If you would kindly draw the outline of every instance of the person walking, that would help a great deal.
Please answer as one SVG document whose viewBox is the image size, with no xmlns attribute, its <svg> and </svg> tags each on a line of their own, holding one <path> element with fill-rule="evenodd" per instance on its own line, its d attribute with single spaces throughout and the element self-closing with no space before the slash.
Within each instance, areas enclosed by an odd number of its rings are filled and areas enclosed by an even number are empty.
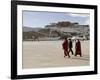
<svg viewBox="0 0 100 80">
<path fill-rule="evenodd" d="M 75 56 L 80 55 L 80 58 L 82 56 L 81 47 L 81 43 L 79 39 L 78 38 L 75 46 Z"/>
<path fill-rule="evenodd" d="M 62 45 L 64 52 L 64 57 L 68 56 L 70 58 L 68 51 L 68 42 L 67 38 L 65 38 L 63 44 Z"/>
<path fill-rule="evenodd" d="M 68 53 L 70 53 L 71 52 L 73 56 L 73 50 L 72 49 L 73 45 L 71 39 L 69 39 L 69 49 Z"/>
</svg>

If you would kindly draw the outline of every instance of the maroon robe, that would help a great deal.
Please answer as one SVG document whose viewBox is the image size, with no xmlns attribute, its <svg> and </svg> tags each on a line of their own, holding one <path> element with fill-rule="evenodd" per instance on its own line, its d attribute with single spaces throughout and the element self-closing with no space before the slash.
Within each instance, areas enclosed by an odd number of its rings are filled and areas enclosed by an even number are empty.
<svg viewBox="0 0 100 80">
<path fill-rule="evenodd" d="M 75 52 L 75 56 L 79 55 L 82 56 L 81 49 L 81 44 L 79 40 L 78 41 L 77 43 L 76 41 Z"/>
<path fill-rule="evenodd" d="M 68 40 L 65 40 L 62 45 L 64 51 L 64 55 L 67 56 L 68 54 Z"/>
</svg>

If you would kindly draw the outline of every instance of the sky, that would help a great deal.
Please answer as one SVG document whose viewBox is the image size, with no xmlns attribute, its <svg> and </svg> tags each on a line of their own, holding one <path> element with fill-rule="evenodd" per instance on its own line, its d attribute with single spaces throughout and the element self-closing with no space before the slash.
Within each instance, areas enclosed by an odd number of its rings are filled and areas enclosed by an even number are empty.
<svg viewBox="0 0 100 80">
<path fill-rule="evenodd" d="M 75 23 L 73 22 L 77 22 L 81 25 L 85 25 L 89 24 L 90 19 L 89 14 L 75 13 L 60 12 L 50 12 L 36 11 L 23 11 L 23 26 L 26 27 L 35 27 L 33 28 L 37 27 L 41 27 L 41 28 L 45 27 L 45 26 L 50 24 L 51 23 L 56 23 L 60 21 L 69 21 Z"/>
</svg>

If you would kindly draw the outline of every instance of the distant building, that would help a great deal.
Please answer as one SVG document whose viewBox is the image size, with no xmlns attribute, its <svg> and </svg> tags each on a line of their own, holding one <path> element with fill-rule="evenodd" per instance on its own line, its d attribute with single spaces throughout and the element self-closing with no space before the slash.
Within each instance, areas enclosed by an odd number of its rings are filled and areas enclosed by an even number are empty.
<svg viewBox="0 0 100 80">
<path fill-rule="evenodd" d="M 34 39 L 32 40 L 38 39 L 42 39 L 42 40 L 46 39 L 47 41 L 47 39 L 51 40 L 52 39 L 53 40 L 54 38 L 54 40 L 59 38 L 62 39 L 66 37 L 74 37 L 74 36 L 78 37 L 76 36 L 88 39 L 90 39 L 90 30 L 89 25 L 80 25 L 76 22 L 74 23 L 68 22 L 62 21 L 64 22 L 52 23 L 49 25 L 47 25 L 43 28 L 28 28 L 30 29 L 23 27 L 24 28 L 23 31 L 24 29 L 23 34 L 23 40 L 26 40 L 31 39 L 29 40 Z"/>
</svg>

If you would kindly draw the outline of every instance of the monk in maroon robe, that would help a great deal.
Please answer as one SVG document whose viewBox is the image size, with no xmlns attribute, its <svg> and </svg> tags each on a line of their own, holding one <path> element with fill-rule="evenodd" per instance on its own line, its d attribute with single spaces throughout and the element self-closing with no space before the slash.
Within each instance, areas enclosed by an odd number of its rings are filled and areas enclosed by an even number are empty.
<svg viewBox="0 0 100 80">
<path fill-rule="evenodd" d="M 64 57 L 68 56 L 69 57 L 70 57 L 68 51 L 68 41 L 66 37 L 62 45 L 64 52 Z"/>
<path fill-rule="evenodd" d="M 81 58 L 82 55 L 81 48 L 81 44 L 79 40 L 80 39 L 78 39 L 75 46 L 75 56 L 80 55 Z"/>
</svg>

